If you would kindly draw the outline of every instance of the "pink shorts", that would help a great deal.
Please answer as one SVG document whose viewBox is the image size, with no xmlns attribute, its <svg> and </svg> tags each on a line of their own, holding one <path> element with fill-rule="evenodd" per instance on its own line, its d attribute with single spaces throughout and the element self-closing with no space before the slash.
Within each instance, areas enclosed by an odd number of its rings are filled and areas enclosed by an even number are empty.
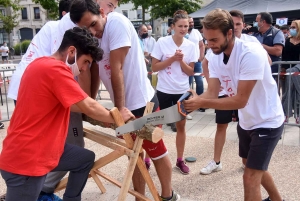
<svg viewBox="0 0 300 201">
<path fill-rule="evenodd" d="M 158 142 L 156 143 L 150 142 L 152 141 L 144 140 L 143 143 L 142 147 L 150 157 L 153 160 L 157 160 L 161 158 L 162 158 L 168 154 L 167 148 L 166 148 L 164 143 L 162 139 Z M 136 137 L 136 135 L 135 134 L 131 134 L 132 139 L 135 141 Z M 155 112 L 160 110 L 159 108 L 159 106 Z M 162 125 L 161 125 L 156 126 L 162 128 Z M 123 138 L 122 135 L 120 138 L 124 139 Z M 138 118 L 140 117 L 135 117 Z"/>
</svg>

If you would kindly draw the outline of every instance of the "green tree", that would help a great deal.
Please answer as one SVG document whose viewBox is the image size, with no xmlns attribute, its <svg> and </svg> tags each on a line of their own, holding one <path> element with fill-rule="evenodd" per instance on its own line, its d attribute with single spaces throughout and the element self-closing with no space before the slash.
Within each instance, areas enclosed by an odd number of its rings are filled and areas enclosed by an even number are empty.
<svg viewBox="0 0 300 201">
<path fill-rule="evenodd" d="M 201 8 L 200 4 L 202 3 L 202 0 L 166 0 L 162 1 L 158 0 L 154 0 L 156 3 L 152 6 L 151 11 L 151 17 L 154 19 L 162 18 L 163 19 L 169 17 L 173 17 L 173 14 L 178 10 L 184 10 L 188 12 L 186 13 L 192 13 L 200 9 Z"/>
<path fill-rule="evenodd" d="M 174 12 L 177 10 L 181 9 L 186 11 L 189 13 L 195 12 L 197 10 L 201 8 L 200 5 L 202 2 L 202 0 L 122 0 L 121 2 L 122 4 L 130 2 L 134 4 L 134 8 L 132 9 L 137 9 L 140 5 L 142 8 L 142 16 L 143 14 L 142 20 L 144 24 L 145 22 L 145 14 L 150 11 L 151 18 L 154 19 L 172 17 Z"/>
<path fill-rule="evenodd" d="M 134 8 L 132 9 L 137 10 L 140 5 L 142 9 L 142 22 L 145 23 L 145 15 L 150 8 L 152 4 L 153 0 L 122 0 L 121 3 L 122 4 L 128 3 L 130 2 L 134 4 Z"/>
<path fill-rule="evenodd" d="M 39 4 L 46 10 L 47 10 L 48 14 L 48 18 L 51 19 L 55 19 L 55 20 L 57 19 L 59 14 L 58 7 L 58 1 L 56 0 L 33 0 L 34 3 Z"/>
<path fill-rule="evenodd" d="M 8 13 L 4 13 L 0 12 L 0 20 L 2 21 L 3 25 L 2 27 L 5 32 L 9 34 L 11 33 L 13 29 L 17 26 L 19 22 L 18 20 L 19 12 L 18 12 L 21 8 L 19 4 L 20 0 L 0 0 L 0 6 L 2 6 L 6 8 L 11 8 L 11 12 L 9 16 Z"/>
</svg>

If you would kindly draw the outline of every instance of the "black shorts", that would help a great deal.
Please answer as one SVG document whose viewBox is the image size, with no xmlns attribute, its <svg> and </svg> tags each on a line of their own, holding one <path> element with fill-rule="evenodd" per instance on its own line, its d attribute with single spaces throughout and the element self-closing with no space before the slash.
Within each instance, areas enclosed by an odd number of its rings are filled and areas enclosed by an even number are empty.
<svg viewBox="0 0 300 201">
<path fill-rule="evenodd" d="M 7 61 L 8 60 L 8 56 L 2 56 L 2 61 Z"/>
<path fill-rule="evenodd" d="M 144 107 L 134 110 L 131 111 L 134 116 L 137 117 L 142 117 L 144 113 L 145 107 Z M 156 93 L 153 98 L 152 98 L 150 102 L 153 102 L 154 104 L 154 106 L 152 112 L 156 111 L 159 106 L 158 97 L 157 99 Z"/>
<path fill-rule="evenodd" d="M 266 171 L 268 167 L 272 154 L 279 140 L 282 135 L 284 124 L 277 128 L 259 128 L 251 130 L 245 130 L 241 128 L 239 124 L 237 126 L 237 131 L 239 139 L 239 156 L 247 159 L 246 167 L 248 168 Z"/>
<path fill-rule="evenodd" d="M 231 110 L 215 110 L 216 116 L 215 122 L 218 124 L 227 124 L 231 122 L 232 122 L 232 117 L 233 111 Z M 225 95 L 224 96 L 220 96 L 217 98 L 222 98 L 229 97 Z"/>
<path fill-rule="evenodd" d="M 178 103 L 177 102 L 183 94 L 169 94 L 158 91 L 157 92 L 157 96 L 159 101 L 160 109 L 165 109 L 174 105 Z"/>
</svg>

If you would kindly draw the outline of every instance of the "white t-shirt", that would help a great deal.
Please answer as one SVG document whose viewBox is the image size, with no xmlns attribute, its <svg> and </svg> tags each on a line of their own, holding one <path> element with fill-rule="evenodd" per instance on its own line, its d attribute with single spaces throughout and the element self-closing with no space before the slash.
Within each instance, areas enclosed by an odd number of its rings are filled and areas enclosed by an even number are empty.
<svg viewBox="0 0 300 201">
<path fill-rule="evenodd" d="M 142 51 L 137 33 L 130 20 L 123 15 L 115 12 L 113 12 L 107 15 L 107 23 L 106 23 L 102 39 L 100 45 L 104 52 L 103 59 L 99 63 L 99 70 L 100 78 L 104 84 L 109 93 L 112 100 L 114 102 L 113 90 L 111 83 L 110 51 L 115 50 L 119 48 L 129 46 L 130 48 L 127 55 L 126 54 L 125 61 L 123 67 L 124 78 L 125 92 L 125 106 L 130 110 L 135 110 L 145 106 L 154 96 L 155 92 L 147 76 L 147 70 L 146 65 L 144 59 L 144 55 Z"/>
<path fill-rule="evenodd" d="M 245 34 L 241 34 L 241 35 L 240 39 L 244 41 L 251 42 L 255 42 L 259 44 L 261 43 L 257 40 L 257 38 L 256 37 Z M 205 57 L 209 62 L 211 59 L 212 54 L 213 56 L 213 51 L 212 53 L 211 49 L 209 49 L 206 54 Z M 222 96 L 227 95 L 226 91 L 224 90 L 222 86 L 221 87 L 221 88 L 218 96 Z"/>
<path fill-rule="evenodd" d="M 48 21 L 42 28 L 34 37 L 31 42 L 27 49 L 26 53 L 22 57 L 21 61 L 16 68 L 16 70 L 12 76 L 9 87 L 8 92 L 8 97 L 17 100 L 19 86 L 23 74 L 28 65 L 34 60 L 39 57 L 46 56 L 50 56 L 53 52 L 50 51 L 53 46 L 52 38 L 53 34 L 57 31 L 57 26 L 59 22 L 60 21 Z"/>
<path fill-rule="evenodd" d="M 188 39 L 195 44 L 197 48 L 196 47 L 197 51 L 196 49 L 198 57 L 199 59 L 200 55 L 199 42 L 203 40 L 203 38 L 200 32 L 196 29 L 192 29 L 192 30 L 189 35 L 189 38 Z"/>
<path fill-rule="evenodd" d="M 144 47 L 144 51 L 149 53 L 150 54 L 152 53 L 154 46 L 156 42 L 156 40 L 151 36 L 152 37 L 147 37 L 147 38 L 142 40 Z"/>
<path fill-rule="evenodd" d="M 260 44 L 260 43 L 256 37 L 246 34 L 241 34 L 241 35 L 240 39 L 244 41 L 252 42 L 256 42 Z"/>
<path fill-rule="evenodd" d="M 1 46 L 1 48 L 0 48 L 2 52 L 1 51 L 2 56 L 8 56 L 8 54 L 9 48 L 6 46 Z"/>
<path fill-rule="evenodd" d="M 208 63 L 208 69 L 210 64 L 211 58 L 212 58 L 214 54 L 211 49 L 208 49 L 206 54 L 205 57 L 207 59 Z M 221 97 L 219 96 L 223 96 L 227 95 L 227 94 L 223 87 L 221 85 L 220 90 L 218 96 Z M 210 77 L 210 74 L 209 75 Z"/>
<path fill-rule="evenodd" d="M 210 60 L 209 69 L 211 79 L 212 78 L 218 78 L 226 91 L 228 96 L 233 96 L 237 94 L 238 84 L 239 80 L 257 80 L 257 82 L 253 89 L 246 106 L 239 110 L 239 123 L 242 128 L 246 130 L 251 130 L 257 128 L 276 128 L 282 125 L 284 120 L 284 116 L 282 107 L 278 92 L 276 83 L 272 76 L 266 52 L 260 44 L 252 42 L 246 42 L 236 38 L 234 46 L 227 64 L 223 64 L 224 53 L 217 55 L 213 54 Z"/>
<path fill-rule="evenodd" d="M 186 92 L 189 88 L 189 76 L 184 73 L 181 69 L 180 62 L 176 61 L 169 66 L 162 70 L 158 71 L 158 77 L 157 90 L 158 90 L 164 93 L 171 94 L 182 94 Z M 196 47 L 194 43 L 184 38 L 183 42 L 179 48 L 176 44 L 171 36 L 167 36 L 159 39 L 155 45 L 154 49 L 152 52 L 151 56 L 161 61 L 163 61 L 171 57 L 175 54 L 176 50 L 181 50 L 184 55 L 183 61 L 188 64 L 192 62 L 197 62 L 199 58 L 195 50 L 200 48 Z"/>
<path fill-rule="evenodd" d="M 73 28 L 77 26 L 77 25 L 72 22 L 70 18 L 70 14 L 68 13 L 66 14 L 65 14 L 59 22 L 52 37 L 52 50 L 51 48 L 52 53 L 56 52 L 60 46 L 65 32 L 68 30 Z"/>
</svg>

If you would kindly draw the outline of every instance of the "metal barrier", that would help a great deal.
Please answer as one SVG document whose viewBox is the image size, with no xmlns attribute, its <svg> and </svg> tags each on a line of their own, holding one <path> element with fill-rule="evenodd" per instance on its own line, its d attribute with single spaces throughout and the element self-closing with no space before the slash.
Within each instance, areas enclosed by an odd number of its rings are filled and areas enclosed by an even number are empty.
<svg viewBox="0 0 300 201">
<path fill-rule="evenodd" d="M 17 64 L 0 64 L 0 91 L 1 105 L 3 106 L 5 105 L 6 106 L 5 110 L 2 106 L 0 113 L 1 111 L 0 118 L 1 116 L 0 122 L 9 121 L 12 113 L 14 109 L 14 103 L 12 99 L 8 99 L 7 94 L 8 89 L 8 85 L 12 75 L 16 69 Z M 4 94 L 4 98 L 3 100 L 3 96 Z"/>
<path fill-rule="evenodd" d="M 278 62 L 273 62 L 272 65 L 277 63 L 278 67 L 278 72 L 281 72 L 279 73 L 273 73 L 273 75 L 277 76 L 277 81 L 279 92 L 280 94 L 280 88 L 281 90 L 281 96 L 282 104 L 285 114 L 285 132 L 288 126 L 294 127 L 298 127 L 299 137 L 299 144 L 297 145 L 300 145 L 300 117 L 299 119 L 300 111 L 300 61 L 276 61 Z M 288 65 L 289 67 L 290 68 L 286 68 L 286 72 L 282 72 L 282 65 Z M 294 117 L 295 119 L 295 123 L 290 122 L 290 117 Z M 298 64 L 299 64 L 299 68 L 298 68 L 294 66 Z M 283 78 L 285 79 L 280 79 Z M 283 137 L 284 139 L 284 134 Z"/>
</svg>

